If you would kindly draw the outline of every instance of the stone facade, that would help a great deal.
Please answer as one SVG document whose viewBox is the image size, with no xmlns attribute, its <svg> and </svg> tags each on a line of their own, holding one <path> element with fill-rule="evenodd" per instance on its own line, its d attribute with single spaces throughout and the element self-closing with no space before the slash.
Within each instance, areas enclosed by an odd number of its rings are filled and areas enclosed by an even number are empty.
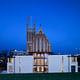
<svg viewBox="0 0 80 80">
<path fill-rule="evenodd" d="M 41 28 L 41 24 L 40 23 L 40 28 L 37 34 L 35 31 L 35 20 L 34 22 L 34 28 L 32 29 L 33 28 L 29 28 L 29 23 L 27 21 L 27 55 L 29 55 L 32 51 L 32 53 L 35 52 L 53 52 L 51 50 L 51 46 L 49 41 L 48 40 L 46 36 L 42 30 Z"/>
</svg>

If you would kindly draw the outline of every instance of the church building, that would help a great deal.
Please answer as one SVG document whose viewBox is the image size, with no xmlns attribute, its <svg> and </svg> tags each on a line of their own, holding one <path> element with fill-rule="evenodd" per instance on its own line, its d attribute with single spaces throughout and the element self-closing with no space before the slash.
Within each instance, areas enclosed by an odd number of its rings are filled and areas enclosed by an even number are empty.
<svg viewBox="0 0 80 80">
<path fill-rule="evenodd" d="M 77 59 L 76 55 L 75 57 L 70 55 L 56 55 L 52 54 L 52 51 L 50 43 L 43 31 L 41 27 L 41 23 L 40 26 L 40 28 L 36 34 L 36 25 L 34 20 L 33 28 L 32 29 L 32 24 L 30 27 L 29 21 L 30 17 L 27 22 L 27 42 L 26 46 L 27 44 L 26 52 L 23 51 L 18 51 L 16 50 L 12 52 L 13 54 L 12 56 L 8 58 L 7 67 L 7 73 L 54 73 L 69 72 L 78 72 L 79 69 L 80 71 L 80 63 L 79 65 L 80 58 Z M 26 56 L 25 54 L 26 53 Z"/>
<path fill-rule="evenodd" d="M 33 55 L 33 72 L 48 72 L 48 54 L 51 54 L 52 50 L 51 51 L 51 46 L 49 41 L 44 33 L 41 28 L 41 24 L 40 23 L 40 28 L 38 32 L 36 34 L 36 29 L 35 31 L 36 27 L 35 20 L 34 23 L 34 28 L 33 29 L 28 27 L 31 27 L 29 26 L 29 22 L 27 22 L 27 55 Z"/>
<path fill-rule="evenodd" d="M 27 50 L 26 54 L 28 55 L 35 52 L 46 52 L 51 53 L 52 52 L 50 43 L 46 36 L 42 30 L 41 28 L 41 24 L 40 23 L 40 28 L 38 32 L 36 34 L 36 29 L 35 31 L 36 27 L 35 20 L 34 22 L 34 28 L 29 28 L 32 26 L 29 26 L 29 22 L 27 22 Z"/>
</svg>

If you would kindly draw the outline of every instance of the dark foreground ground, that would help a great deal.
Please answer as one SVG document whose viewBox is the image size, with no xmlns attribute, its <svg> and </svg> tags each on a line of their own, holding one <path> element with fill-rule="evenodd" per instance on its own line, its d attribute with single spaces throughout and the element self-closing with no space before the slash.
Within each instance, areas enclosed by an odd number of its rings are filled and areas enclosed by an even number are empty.
<svg viewBox="0 0 80 80">
<path fill-rule="evenodd" d="M 0 80 L 80 80 L 80 73 L 36 73 L 38 74 L 35 73 L 33 74 L 0 74 Z"/>
</svg>

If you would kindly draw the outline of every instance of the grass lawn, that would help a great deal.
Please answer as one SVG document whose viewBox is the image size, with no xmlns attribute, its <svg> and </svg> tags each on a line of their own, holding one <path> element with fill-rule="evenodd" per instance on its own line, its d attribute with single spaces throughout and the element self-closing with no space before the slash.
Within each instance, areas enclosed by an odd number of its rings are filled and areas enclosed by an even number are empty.
<svg viewBox="0 0 80 80">
<path fill-rule="evenodd" d="M 0 80 L 80 80 L 80 73 L 35 73 L 33 74 L 0 74 Z"/>
</svg>

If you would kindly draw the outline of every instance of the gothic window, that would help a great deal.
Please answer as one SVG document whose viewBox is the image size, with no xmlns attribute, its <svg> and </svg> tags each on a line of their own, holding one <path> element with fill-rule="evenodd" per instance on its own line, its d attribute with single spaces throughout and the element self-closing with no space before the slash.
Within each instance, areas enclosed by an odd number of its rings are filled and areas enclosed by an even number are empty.
<svg viewBox="0 0 80 80">
<path fill-rule="evenodd" d="M 33 39 L 33 32 L 32 34 L 32 41 Z"/>
<path fill-rule="evenodd" d="M 36 41 L 34 41 L 34 51 L 36 51 Z"/>
<path fill-rule="evenodd" d="M 41 51 L 43 51 L 43 38 L 41 38 Z"/>
<path fill-rule="evenodd" d="M 38 36 L 37 40 L 38 50 L 39 52 L 39 44 L 40 46 L 39 42 L 40 40 Z"/>
<path fill-rule="evenodd" d="M 45 39 L 45 51 L 47 51 L 47 41 Z"/>
</svg>

